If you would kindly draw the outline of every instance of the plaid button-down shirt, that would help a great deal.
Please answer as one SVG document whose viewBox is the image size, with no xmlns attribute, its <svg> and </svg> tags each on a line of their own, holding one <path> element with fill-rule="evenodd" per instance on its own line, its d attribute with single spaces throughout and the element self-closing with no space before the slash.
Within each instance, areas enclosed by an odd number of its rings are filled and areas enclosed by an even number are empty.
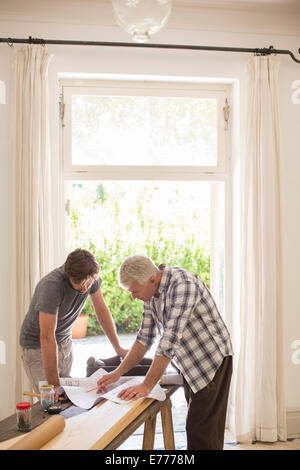
<svg viewBox="0 0 300 470">
<path fill-rule="evenodd" d="M 165 356 L 174 361 L 194 393 L 200 390 L 210 383 L 225 357 L 233 354 L 229 333 L 212 297 L 207 287 L 201 279 L 196 275 L 183 269 L 175 267 L 164 267 L 159 289 L 159 297 L 153 297 L 148 301 L 144 303 L 144 309 L 142 323 L 136 339 L 146 347 L 150 348 L 159 332 L 161 337 L 155 354 Z"/>
</svg>

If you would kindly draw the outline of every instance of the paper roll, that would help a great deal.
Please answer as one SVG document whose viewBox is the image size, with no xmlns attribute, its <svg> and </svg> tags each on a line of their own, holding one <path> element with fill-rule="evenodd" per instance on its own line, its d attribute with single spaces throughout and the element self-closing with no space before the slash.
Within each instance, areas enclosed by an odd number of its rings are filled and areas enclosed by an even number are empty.
<svg viewBox="0 0 300 470">
<path fill-rule="evenodd" d="M 59 415 L 54 415 L 46 421 L 30 432 L 12 446 L 7 449 L 10 450 L 38 450 L 50 440 L 58 434 L 64 429 L 65 425 L 65 421 L 63 417 Z"/>
</svg>

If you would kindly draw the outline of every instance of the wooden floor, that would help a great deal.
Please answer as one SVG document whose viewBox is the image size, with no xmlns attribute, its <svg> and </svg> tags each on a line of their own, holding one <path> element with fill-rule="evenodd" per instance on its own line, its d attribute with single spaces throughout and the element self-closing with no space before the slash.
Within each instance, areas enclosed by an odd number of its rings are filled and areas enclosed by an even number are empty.
<svg viewBox="0 0 300 470">
<path fill-rule="evenodd" d="M 252 445 L 250 445 L 240 444 L 236 446 L 236 450 L 300 450 L 300 437 L 298 438 L 292 438 L 287 440 L 287 442 L 265 443 L 258 442 Z M 230 448 L 227 444 L 225 449 L 229 450 Z"/>
<path fill-rule="evenodd" d="M 252 445 L 238 444 L 231 435 L 229 431 L 225 431 L 225 439 L 224 450 L 264 450 L 300 450 L 300 437 L 291 439 L 286 442 L 266 443 L 262 443 L 258 442 Z M 138 429 L 127 441 L 123 443 L 119 450 L 140 450 L 143 439 L 143 429 Z M 176 450 L 186 450 L 186 441 L 185 432 L 174 430 L 175 446 Z M 155 436 L 154 449 L 157 450 L 163 450 L 164 448 L 162 433 L 158 431 Z"/>
</svg>

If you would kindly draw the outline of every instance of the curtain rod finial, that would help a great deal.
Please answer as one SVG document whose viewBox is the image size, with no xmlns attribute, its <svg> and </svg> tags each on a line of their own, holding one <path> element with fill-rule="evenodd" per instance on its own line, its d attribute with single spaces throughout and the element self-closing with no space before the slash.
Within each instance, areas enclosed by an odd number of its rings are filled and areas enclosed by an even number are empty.
<svg viewBox="0 0 300 470">
<path fill-rule="evenodd" d="M 288 51 L 289 54 L 293 60 L 294 61 L 298 63 L 300 63 L 300 59 L 297 59 L 294 54 L 290 51 Z M 299 47 L 298 52 L 300 55 L 300 49 Z"/>
</svg>

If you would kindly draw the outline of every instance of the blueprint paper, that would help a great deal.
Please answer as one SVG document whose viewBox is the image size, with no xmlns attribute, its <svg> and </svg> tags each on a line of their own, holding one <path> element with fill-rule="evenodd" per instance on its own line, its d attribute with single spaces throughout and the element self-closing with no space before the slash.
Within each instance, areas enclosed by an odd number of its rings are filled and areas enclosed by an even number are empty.
<svg viewBox="0 0 300 470">
<path fill-rule="evenodd" d="M 144 376 L 137 376 L 132 378 L 128 381 L 114 388 L 101 396 L 104 398 L 115 402 L 116 403 L 122 404 L 133 401 L 133 399 L 128 401 L 123 400 L 117 396 L 120 392 L 122 390 L 125 388 L 141 384 L 144 380 Z M 157 384 L 147 396 L 149 398 L 153 398 L 160 401 L 165 401 L 166 395 L 162 388 Z"/>
<path fill-rule="evenodd" d="M 97 386 L 97 381 L 103 376 L 107 374 L 105 370 L 100 368 L 89 377 L 77 378 L 67 377 L 69 378 L 60 378 L 61 385 L 59 389 L 59 393 L 65 392 L 70 401 L 75 405 L 81 408 L 89 410 L 103 399 L 111 400 L 116 403 L 123 404 L 131 402 L 133 400 L 126 401 L 117 397 L 118 393 L 123 389 L 133 385 L 138 385 L 143 382 L 145 376 L 135 376 L 137 377 L 124 376 L 114 383 L 107 386 L 107 392 L 97 393 L 97 390 L 88 391 Z M 148 396 L 149 398 L 153 398 L 162 401 L 167 397 L 159 385 L 156 385 Z M 39 386 L 48 383 L 44 381 L 39 383 Z"/>
</svg>

